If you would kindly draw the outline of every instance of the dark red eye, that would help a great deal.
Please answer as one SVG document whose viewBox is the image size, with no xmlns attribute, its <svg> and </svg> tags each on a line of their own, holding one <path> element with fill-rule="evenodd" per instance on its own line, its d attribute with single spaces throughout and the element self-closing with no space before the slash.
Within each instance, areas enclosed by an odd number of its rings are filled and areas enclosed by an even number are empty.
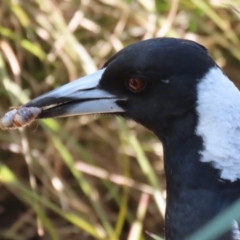
<svg viewBox="0 0 240 240">
<path fill-rule="evenodd" d="M 135 92 L 139 92 L 143 90 L 145 88 L 146 84 L 142 79 L 136 78 L 130 78 L 126 81 L 126 85 L 130 91 Z"/>
</svg>

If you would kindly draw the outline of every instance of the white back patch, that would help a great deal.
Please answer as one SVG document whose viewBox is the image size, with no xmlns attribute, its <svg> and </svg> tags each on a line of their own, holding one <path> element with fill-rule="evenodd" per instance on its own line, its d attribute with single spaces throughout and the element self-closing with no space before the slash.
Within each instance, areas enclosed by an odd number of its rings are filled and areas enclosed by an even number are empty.
<svg viewBox="0 0 240 240">
<path fill-rule="evenodd" d="M 233 239 L 234 240 L 240 240 L 240 231 L 239 227 L 238 222 L 234 220 L 233 225 L 232 233 Z"/>
<path fill-rule="evenodd" d="M 220 177 L 227 180 L 234 181 L 240 178 L 240 92 L 236 87 L 223 73 L 220 68 L 214 67 L 200 80 L 197 89 L 197 112 L 199 119 L 196 131 L 195 133 L 203 139 L 204 148 L 200 153 L 202 162 L 209 162 L 221 172 Z"/>
</svg>

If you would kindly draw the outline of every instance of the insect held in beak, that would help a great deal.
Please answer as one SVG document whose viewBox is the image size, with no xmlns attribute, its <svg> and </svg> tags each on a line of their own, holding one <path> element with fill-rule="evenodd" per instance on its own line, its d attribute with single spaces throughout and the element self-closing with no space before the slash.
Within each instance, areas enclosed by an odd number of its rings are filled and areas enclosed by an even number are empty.
<svg viewBox="0 0 240 240">
<path fill-rule="evenodd" d="M 22 106 L 24 107 L 20 107 L 7 112 L 2 118 L 0 121 L 0 128 L 5 129 L 3 130 L 10 129 L 14 129 L 26 126 L 33 122 L 42 111 L 42 109 L 37 107 L 26 107 Z"/>
</svg>

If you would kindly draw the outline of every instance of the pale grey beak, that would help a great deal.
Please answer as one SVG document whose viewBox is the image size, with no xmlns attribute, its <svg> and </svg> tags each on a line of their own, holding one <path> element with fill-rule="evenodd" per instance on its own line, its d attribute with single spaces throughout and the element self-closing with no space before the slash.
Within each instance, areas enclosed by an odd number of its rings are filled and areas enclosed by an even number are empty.
<svg viewBox="0 0 240 240">
<path fill-rule="evenodd" d="M 25 107 L 37 107 L 42 108 L 42 112 L 37 118 L 46 118 L 63 117 L 67 116 L 87 114 L 100 113 L 104 113 L 125 112 L 121 107 L 117 105 L 117 101 L 123 100 L 121 101 L 127 100 L 110 94 L 99 87 L 99 82 L 105 70 L 106 69 L 102 69 L 92 74 L 76 80 L 51 91 L 36 98 L 26 104 Z"/>
</svg>

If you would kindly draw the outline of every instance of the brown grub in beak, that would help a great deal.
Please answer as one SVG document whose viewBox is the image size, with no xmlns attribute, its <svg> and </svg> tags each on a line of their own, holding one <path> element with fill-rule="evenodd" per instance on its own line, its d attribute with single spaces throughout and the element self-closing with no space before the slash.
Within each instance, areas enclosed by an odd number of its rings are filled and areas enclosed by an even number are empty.
<svg viewBox="0 0 240 240">
<path fill-rule="evenodd" d="M 14 129 L 27 126 L 28 125 L 35 120 L 42 111 L 42 109 L 37 107 L 20 107 L 16 109 L 14 109 L 6 113 L 0 121 L 0 128 L 4 129 L 2 130 L 10 129 Z"/>
</svg>

